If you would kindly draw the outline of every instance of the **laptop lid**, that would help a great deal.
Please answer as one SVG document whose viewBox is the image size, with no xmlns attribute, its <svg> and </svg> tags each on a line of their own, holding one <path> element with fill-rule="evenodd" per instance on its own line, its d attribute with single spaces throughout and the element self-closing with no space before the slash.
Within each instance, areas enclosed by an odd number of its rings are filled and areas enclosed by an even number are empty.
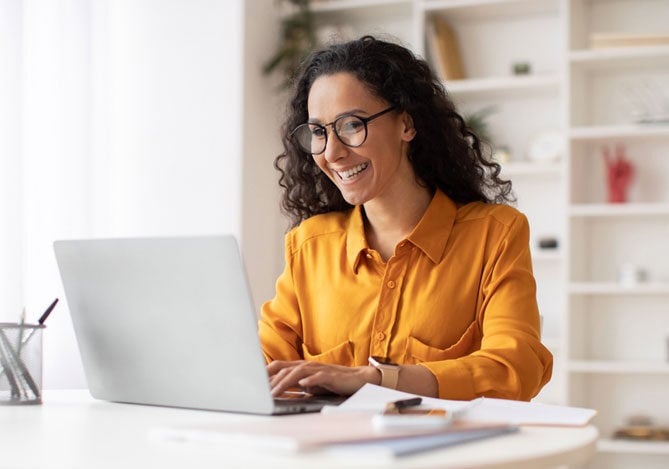
<svg viewBox="0 0 669 469">
<path fill-rule="evenodd" d="M 104 400 L 143 404 L 265 414 L 275 413 L 257 329 L 257 317 L 251 300 L 239 247 L 233 235 L 204 237 L 73 240 L 55 241 L 54 248 L 89 388 L 93 397 Z M 291 411 L 318 410 L 293 402 Z"/>
</svg>

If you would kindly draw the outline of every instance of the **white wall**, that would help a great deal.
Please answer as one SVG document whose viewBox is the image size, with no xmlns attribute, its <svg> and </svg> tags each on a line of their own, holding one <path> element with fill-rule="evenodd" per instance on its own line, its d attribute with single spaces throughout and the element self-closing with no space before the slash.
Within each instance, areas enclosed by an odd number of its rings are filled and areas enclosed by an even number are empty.
<svg viewBox="0 0 669 469">
<path fill-rule="evenodd" d="M 109 27 L 110 98 L 108 103 L 111 157 L 108 162 L 109 188 L 106 193 L 110 199 L 109 232 L 120 235 L 145 234 L 180 234 L 226 232 L 240 234 L 241 181 L 243 52 L 241 48 L 243 36 L 243 0 L 221 2 L 217 0 L 142 0 L 131 2 L 110 2 Z"/>
<path fill-rule="evenodd" d="M 262 66 L 276 50 L 279 25 L 276 7 L 278 2 L 263 0 L 245 0 L 244 84 L 243 131 L 244 136 L 243 159 L 242 244 L 248 274 L 253 292 L 253 298 L 258 311 L 263 302 L 273 297 L 275 280 L 283 268 L 283 237 L 288 224 L 279 211 L 278 173 L 273 166 L 274 159 L 282 150 L 278 131 L 287 93 L 279 88 L 282 78 L 278 76 L 266 77 L 261 74 Z"/>
<path fill-rule="evenodd" d="M 0 239 L 0 320 L 17 320 L 23 303 L 28 307 L 28 319 L 34 321 L 55 296 L 64 299 L 51 247 L 53 240 L 62 238 L 230 233 L 241 235 L 244 77 L 244 0 L 136 0 L 131 2 L 108 0 L 4 0 L 0 1 L 0 52 L 8 69 L 0 72 L 0 221 L 3 227 Z M 65 300 L 61 302 L 47 323 L 45 334 L 44 386 L 50 388 L 85 386 Z"/>
<path fill-rule="evenodd" d="M 20 206 L 21 180 L 20 154 L 21 150 L 20 94 L 21 86 L 21 0 L 0 0 L 0 7 L 0 226 L 0 235 L 3 239 L 0 243 L 0 320 L 16 320 L 22 306 L 21 279 L 21 226 L 22 222 Z"/>
</svg>

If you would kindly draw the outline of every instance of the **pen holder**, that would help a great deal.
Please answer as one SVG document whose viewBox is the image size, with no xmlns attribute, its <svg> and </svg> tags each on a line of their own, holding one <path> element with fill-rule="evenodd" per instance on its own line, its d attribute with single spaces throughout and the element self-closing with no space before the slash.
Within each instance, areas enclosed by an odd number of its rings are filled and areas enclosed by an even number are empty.
<svg viewBox="0 0 669 469">
<path fill-rule="evenodd" d="M 0 405 L 12 405 L 41 404 L 42 368 L 42 335 L 43 325 L 8 323 L 0 323 Z"/>
</svg>

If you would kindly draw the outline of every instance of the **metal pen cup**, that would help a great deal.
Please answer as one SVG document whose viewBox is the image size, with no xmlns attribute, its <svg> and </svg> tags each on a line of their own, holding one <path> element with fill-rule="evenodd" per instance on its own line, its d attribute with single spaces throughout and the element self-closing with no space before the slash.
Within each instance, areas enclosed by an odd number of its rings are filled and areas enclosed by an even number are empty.
<svg viewBox="0 0 669 469">
<path fill-rule="evenodd" d="M 42 404 L 42 331 L 45 326 L 38 324 L 0 323 L 0 405 L 15 405 Z"/>
</svg>

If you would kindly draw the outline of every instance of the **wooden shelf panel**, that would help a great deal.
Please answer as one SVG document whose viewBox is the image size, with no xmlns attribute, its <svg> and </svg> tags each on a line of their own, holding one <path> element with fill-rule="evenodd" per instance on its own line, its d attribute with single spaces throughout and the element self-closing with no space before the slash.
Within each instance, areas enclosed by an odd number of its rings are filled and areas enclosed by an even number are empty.
<svg viewBox="0 0 669 469">
<path fill-rule="evenodd" d="M 566 366 L 570 373 L 591 374 L 654 374 L 669 375 L 669 363 L 663 362 L 625 361 L 582 360 L 570 360 Z"/>
<path fill-rule="evenodd" d="M 404 6 L 411 7 L 413 3 L 412 0 L 335 0 L 312 0 L 310 6 L 313 13 L 335 12 L 361 9 L 375 7 Z"/>
<path fill-rule="evenodd" d="M 502 164 L 502 176 L 562 176 L 562 166 L 560 162 L 552 163 L 515 162 L 511 162 Z"/>
<path fill-rule="evenodd" d="M 483 94 L 496 94 L 538 92 L 544 92 L 557 94 L 560 88 L 560 81 L 556 75 L 548 74 L 543 75 L 537 74 L 538 75 L 516 76 L 508 76 L 477 78 L 447 81 L 444 84 L 448 92 L 454 95 Z"/>
<path fill-rule="evenodd" d="M 613 67 L 620 67 L 657 66 L 669 64 L 669 46 L 663 45 L 657 46 L 619 47 L 596 49 L 586 49 L 573 51 L 569 53 L 568 57 L 569 61 L 573 67 L 588 69 L 597 69 Z"/>
<path fill-rule="evenodd" d="M 558 4 L 553 0 L 426 0 L 423 4 L 425 12 L 433 12 L 437 11 L 444 12 L 453 17 L 480 18 L 489 18 L 527 16 L 542 14 L 554 14 L 558 12 Z"/>
<path fill-rule="evenodd" d="M 669 138 L 669 123 L 667 124 L 637 124 L 609 126 L 586 126 L 572 127 L 569 132 L 569 138 L 573 141 L 605 141 L 607 142 L 613 139 L 623 138 L 628 139 L 665 138 Z"/>
<path fill-rule="evenodd" d="M 641 284 L 634 286 L 623 286 L 615 282 L 573 282 L 568 285 L 569 293 L 573 295 L 658 295 L 669 295 L 669 284 L 663 283 L 651 283 Z"/>
<path fill-rule="evenodd" d="M 620 440 L 603 438 L 597 441 L 597 448 L 598 452 L 607 453 L 646 454 L 669 455 L 669 442 Z"/>
<path fill-rule="evenodd" d="M 665 216 L 669 215 L 669 203 L 636 203 L 610 204 L 575 204 L 570 206 L 568 210 L 571 217 L 619 217 L 642 216 Z"/>
<path fill-rule="evenodd" d="M 552 250 L 544 249 L 545 250 L 537 249 L 532 249 L 532 261 L 551 262 L 558 262 L 563 260 L 564 258 L 562 251 L 559 249 L 550 249 Z"/>
</svg>

